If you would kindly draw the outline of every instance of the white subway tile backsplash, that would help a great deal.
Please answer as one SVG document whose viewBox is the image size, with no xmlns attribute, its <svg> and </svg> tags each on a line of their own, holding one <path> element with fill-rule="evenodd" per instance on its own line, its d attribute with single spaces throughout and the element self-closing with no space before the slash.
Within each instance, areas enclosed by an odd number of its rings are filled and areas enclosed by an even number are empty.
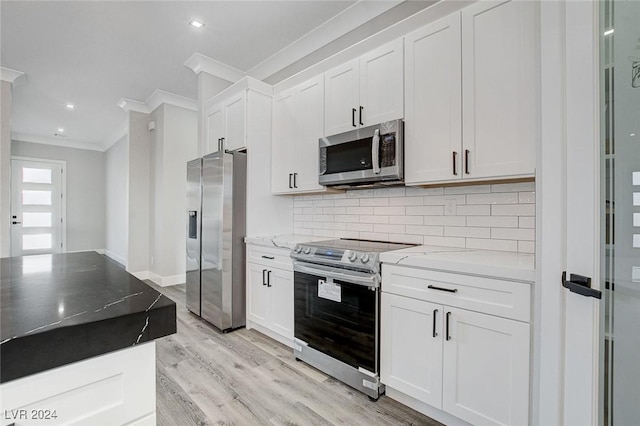
<svg viewBox="0 0 640 426">
<path fill-rule="evenodd" d="M 356 190 L 329 194 L 294 196 L 294 232 L 299 234 L 332 237 L 384 240 L 411 243 L 531 253 L 535 251 L 535 184 L 531 182 L 525 183 L 459 186 L 443 188 L 396 187 Z M 445 215 L 445 207 L 451 200 L 456 207 Z"/>
<path fill-rule="evenodd" d="M 518 193 L 492 193 L 490 194 L 470 194 L 466 196 L 466 203 L 471 205 L 472 204 L 490 205 L 499 204 L 518 204 Z"/>
<path fill-rule="evenodd" d="M 361 215 L 360 218 L 360 222 L 363 223 L 372 223 L 385 224 L 389 223 L 389 216 L 383 216 L 365 215 Z"/>
<path fill-rule="evenodd" d="M 389 202 L 389 198 L 364 198 L 360 199 L 360 206 L 388 206 Z"/>
<path fill-rule="evenodd" d="M 504 240 L 488 239 L 484 239 L 466 238 L 466 247 L 470 248 L 492 250 L 516 252 L 518 247 L 517 241 Z"/>
<path fill-rule="evenodd" d="M 500 205 L 496 204 L 491 206 L 491 212 L 492 216 L 535 216 L 535 204 L 522 204 L 504 205 Z"/>
<path fill-rule="evenodd" d="M 491 238 L 491 228 L 467 227 L 450 227 L 448 226 L 444 228 L 444 236 L 457 237 L 462 237 L 485 238 Z"/>
<path fill-rule="evenodd" d="M 421 216 L 406 216 L 400 215 L 402 216 L 389 216 L 389 223 L 392 224 L 397 224 L 422 225 L 423 223 L 423 217 Z"/>
<path fill-rule="evenodd" d="M 491 239 L 518 240 L 531 241 L 535 240 L 535 233 L 534 229 L 516 228 L 491 228 Z"/>
<path fill-rule="evenodd" d="M 424 226 L 406 225 L 406 233 L 409 234 L 428 236 L 428 235 L 433 236 L 444 236 L 444 226 Z"/>
<path fill-rule="evenodd" d="M 424 244 L 429 245 L 441 246 L 465 248 L 465 238 L 450 237 L 428 236 L 424 236 Z"/>
<path fill-rule="evenodd" d="M 406 206 L 406 215 L 422 215 L 420 216 L 429 215 L 444 215 L 444 206 Z"/>
<path fill-rule="evenodd" d="M 392 233 L 397 234 L 405 233 L 405 225 L 391 224 L 374 224 L 374 232 Z"/>
</svg>

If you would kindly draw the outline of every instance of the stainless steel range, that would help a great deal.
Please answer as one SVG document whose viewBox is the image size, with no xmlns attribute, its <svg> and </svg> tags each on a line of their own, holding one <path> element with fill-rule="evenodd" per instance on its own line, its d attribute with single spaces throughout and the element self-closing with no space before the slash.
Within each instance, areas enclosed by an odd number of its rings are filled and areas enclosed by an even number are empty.
<svg viewBox="0 0 640 426">
<path fill-rule="evenodd" d="M 298 244 L 290 255 L 294 260 L 294 334 L 295 338 L 294 353 L 296 359 L 302 360 L 375 399 L 385 391 L 379 379 L 379 353 L 380 253 L 410 247 L 406 244 L 347 239 Z"/>
</svg>

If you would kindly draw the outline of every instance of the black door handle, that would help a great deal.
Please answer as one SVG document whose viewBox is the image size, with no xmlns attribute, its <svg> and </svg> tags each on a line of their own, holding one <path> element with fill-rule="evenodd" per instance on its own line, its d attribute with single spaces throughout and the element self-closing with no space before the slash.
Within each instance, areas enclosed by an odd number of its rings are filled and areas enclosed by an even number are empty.
<svg viewBox="0 0 640 426">
<path fill-rule="evenodd" d="M 263 282 L 263 286 L 267 285 L 266 278 L 266 274 L 267 270 L 265 269 L 263 269 L 262 272 Z"/>
<path fill-rule="evenodd" d="M 566 279 L 566 271 L 563 271 L 562 276 L 562 285 L 566 288 L 575 293 L 588 297 L 593 297 L 597 299 L 601 299 L 602 295 L 601 291 L 591 288 L 591 278 L 575 274 L 570 274 L 570 277 L 568 281 Z"/>
<path fill-rule="evenodd" d="M 447 341 L 451 340 L 451 337 L 449 333 L 449 324 L 451 312 L 447 312 L 446 315 L 446 339 Z"/>
<path fill-rule="evenodd" d="M 453 151 L 453 175 L 456 175 L 457 177 L 456 163 L 457 152 L 455 151 Z"/>
<path fill-rule="evenodd" d="M 293 187 L 296 188 L 297 188 L 297 172 L 295 173 L 293 173 Z"/>
<path fill-rule="evenodd" d="M 362 118 L 363 112 L 363 108 L 361 105 L 359 108 L 359 124 L 362 125 L 364 124 Z"/>
<path fill-rule="evenodd" d="M 292 178 L 293 174 L 291 172 L 289 175 L 289 187 L 291 190 L 292 186 Z"/>
<path fill-rule="evenodd" d="M 470 151 L 467 149 L 465 151 L 465 174 L 470 174 L 469 169 L 469 155 Z"/>
<path fill-rule="evenodd" d="M 356 122 L 355 124 L 355 119 L 356 109 L 354 108 L 352 108 L 352 125 L 353 127 L 357 127 Z"/>
<path fill-rule="evenodd" d="M 428 289 L 430 289 L 442 291 L 454 293 L 457 293 L 458 290 L 456 289 L 451 289 L 434 286 L 432 285 L 428 285 Z"/>
<path fill-rule="evenodd" d="M 271 287 L 270 280 L 270 275 L 272 271 L 268 270 L 270 271 L 267 271 L 267 287 Z"/>
<path fill-rule="evenodd" d="M 12 224 L 20 224 L 23 222 L 16 221 L 12 221 Z"/>
<path fill-rule="evenodd" d="M 433 314 L 433 328 L 432 335 L 434 338 L 438 336 L 436 329 L 436 317 L 438 310 L 439 309 L 434 309 Z"/>
</svg>

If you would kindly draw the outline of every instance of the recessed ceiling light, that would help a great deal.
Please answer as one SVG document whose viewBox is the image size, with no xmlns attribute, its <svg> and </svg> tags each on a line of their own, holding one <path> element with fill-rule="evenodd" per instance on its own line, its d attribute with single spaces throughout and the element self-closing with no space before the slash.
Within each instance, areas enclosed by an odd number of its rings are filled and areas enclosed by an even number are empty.
<svg viewBox="0 0 640 426">
<path fill-rule="evenodd" d="M 202 23 L 196 20 L 193 20 L 188 24 L 198 29 L 203 27 L 204 25 L 204 23 Z"/>
<path fill-rule="evenodd" d="M 59 133 L 63 133 L 64 131 L 64 129 L 63 128 L 59 128 L 57 129 Z"/>
<path fill-rule="evenodd" d="M 604 36 L 607 36 L 614 33 L 614 29 L 609 29 L 611 30 L 608 30 L 604 32 Z"/>
<path fill-rule="evenodd" d="M 75 109 L 75 105 L 71 103 L 67 103 L 66 106 L 66 108 L 70 110 L 74 110 Z"/>
</svg>

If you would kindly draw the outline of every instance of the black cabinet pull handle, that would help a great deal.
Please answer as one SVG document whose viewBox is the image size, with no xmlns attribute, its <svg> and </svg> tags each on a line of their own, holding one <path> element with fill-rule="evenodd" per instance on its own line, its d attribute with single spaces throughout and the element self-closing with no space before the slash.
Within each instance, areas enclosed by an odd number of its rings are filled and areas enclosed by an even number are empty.
<svg viewBox="0 0 640 426">
<path fill-rule="evenodd" d="M 292 178 L 293 174 L 291 173 L 289 173 L 289 187 L 290 189 L 293 188 L 292 183 Z"/>
<path fill-rule="evenodd" d="M 363 113 L 363 106 L 360 106 L 359 109 L 359 124 L 362 125 L 364 124 L 362 119 Z"/>
<path fill-rule="evenodd" d="M 12 224 L 20 224 L 23 222 L 16 221 L 12 221 Z"/>
<path fill-rule="evenodd" d="M 263 282 L 263 286 L 267 285 L 266 279 L 267 281 L 266 274 L 267 270 L 265 269 L 263 269 L 262 272 Z"/>
<path fill-rule="evenodd" d="M 271 287 L 270 280 L 270 275 L 272 271 L 268 270 L 270 271 L 267 271 L 267 287 Z"/>
<path fill-rule="evenodd" d="M 465 151 L 465 174 L 470 174 L 469 171 L 469 154 L 470 152 L 467 148 Z"/>
<path fill-rule="evenodd" d="M 436 316 L 438 312 L 438 309 L 434 309 L 433 314 L 433 328 L 432 335 L 434 338 L 438 336 L 436 329 Z"/>
<path fill-rule="evenodd" d="M 261 257 L 265 259 L 275 260 L 273 259 L 276 259 L 272 256 L 268 256 L 262 255 Z"/>
<path fill-rule="evenodd" d="M 356 109 L 354 108 L 352 108 L 352 125 L 353 127 L 357 127 L 356 122 L 355 124 L 355 119 Z"/>
<path fill-rule="evenodd" d="M 453 160 L 452 159 L 453 167 L 453 175 L 457 176 L 458 174 L 456 169 L 456 165 L 457 161 L 456 162 L 457 152 L 455 151 L 453 151 L 453 156 L 452 154 Z"/>
<path fill-rule="evenodd" d="M 566 288 L 575 293 L 588 297 L 592 297 L 600 300 L 602 296 L 601 291 L 591 288 L 591 278 L 575 274 L 571 274 L 569 279 L 567 282 L 566 275 L 566 271 L 563 271 L 562 276 L 562 285 Z"/>
<path fill-rule="evenodd" d="M 428 289 L 431 289 L 436 290 L 449 292 L 453 293 L 457 293 L 458 290 L 456 289 L 451 289 L 439 287 L 431 285 L 428 285 Z"/>
<path fill-rule="evenodd" d="M 451 337 L 449 333 L 449 323 L 451 312 L 447 312 L 446 315 L 446 339 L 447 341 L 451 340 Z"/>
<path fill-rule="evenodd" d="M 293 187 L 296 188 L 297 188 L 297 172 L 293 174 Z"/>
</svg>

